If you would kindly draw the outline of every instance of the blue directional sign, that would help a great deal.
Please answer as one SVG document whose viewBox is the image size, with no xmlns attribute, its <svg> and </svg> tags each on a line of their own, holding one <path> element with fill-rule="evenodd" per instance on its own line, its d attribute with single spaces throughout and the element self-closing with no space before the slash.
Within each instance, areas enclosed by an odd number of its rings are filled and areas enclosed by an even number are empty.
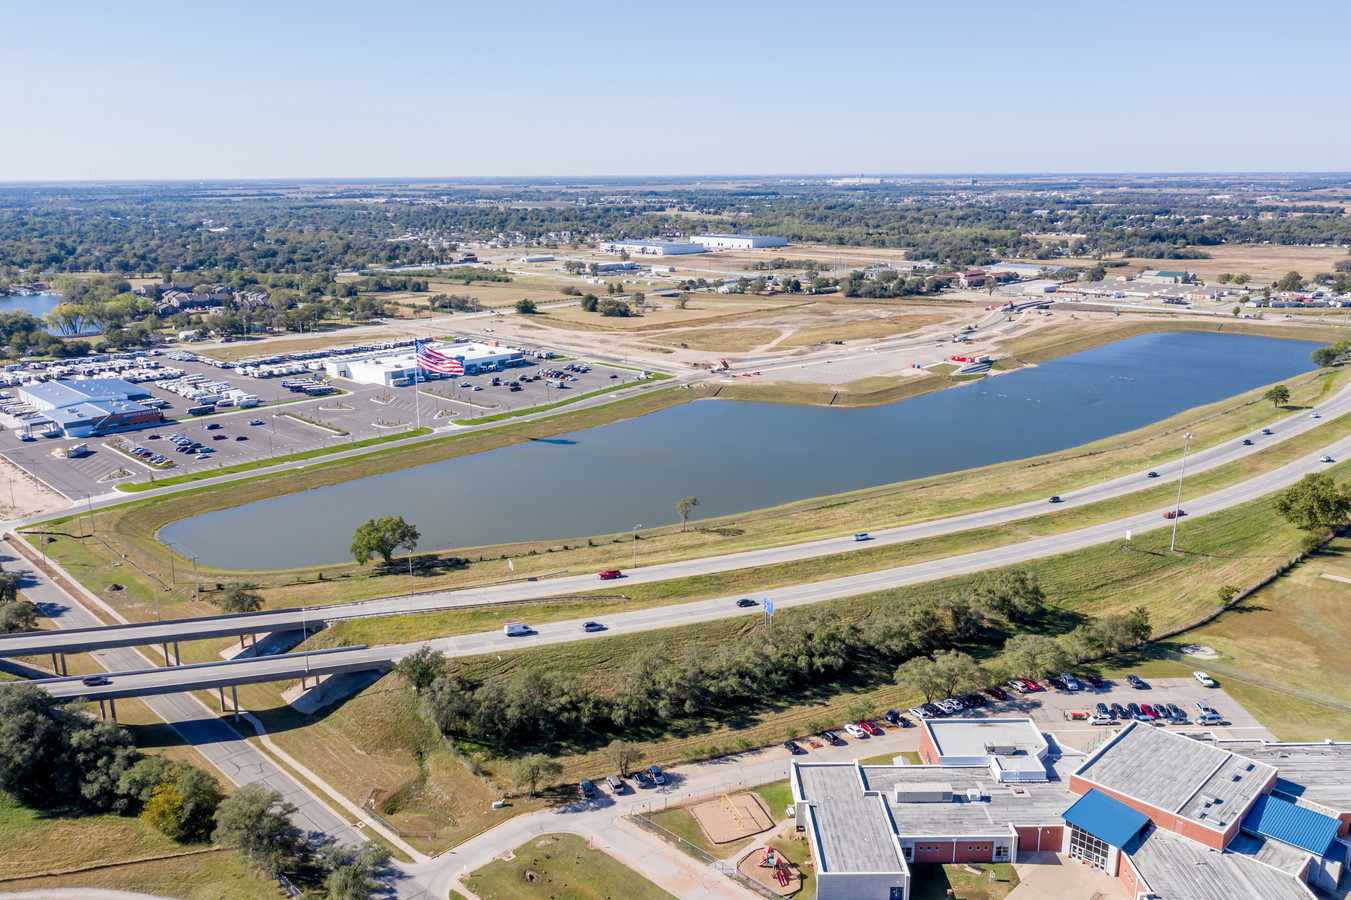
<svg viewBox="0 0 1351 900">
<path fill-rule="evenodd" d="M 763 606 L 766 613 L 772 616 L 774 613 L 774 603 L 766 596 L 763 600 Z"/>
</svg>

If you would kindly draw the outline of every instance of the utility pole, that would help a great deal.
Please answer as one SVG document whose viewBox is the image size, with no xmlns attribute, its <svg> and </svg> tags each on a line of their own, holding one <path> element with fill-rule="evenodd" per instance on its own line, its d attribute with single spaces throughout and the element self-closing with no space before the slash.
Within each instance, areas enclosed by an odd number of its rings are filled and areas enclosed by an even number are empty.
<svg viewBox="0 0 1351 900">
<path fill-rule="evenodd" d="M 636 534 L 638 529 L 642 527 L 642 524 L 638 524 L 633 527 L 633 566 L 635 569 L 637 565 L 636 548 Z"/>
<path fill-rule="evenodd" d="M 1193 435 L 1190 433 L 1185 434 L 1184 449 L 1184 453 L 1182 459 L 1177 498 L 1174 511 L 1174 517 L 1172 533 L 1172 540 L 1170 546 L 1170 552 L 1175 550 L 1177 529 L 1181 515 L 1181 509 L 1180 505 L 1182 493 L 1183 481 L 1185 477 L 1185 463 L 1189 446 L 1189 441 Z"/>
</svg>

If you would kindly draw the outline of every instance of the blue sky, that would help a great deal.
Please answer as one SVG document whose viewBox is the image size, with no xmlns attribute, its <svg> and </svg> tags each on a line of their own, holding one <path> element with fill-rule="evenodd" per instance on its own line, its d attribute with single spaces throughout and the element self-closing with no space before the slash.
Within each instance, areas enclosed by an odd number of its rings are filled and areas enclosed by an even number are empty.
<svg viewBox="0 0 1351 900">
<path fill-rule="evenodd" d="M 42 2 L 0 0 L 0 22 L 6 35 L 1 85 L 0 180 L 410 176 L 1197 171 L 1326 171 L 1351 169 L 1343 43 L 1351 22 L 1347 2 L 1047 2 L 881 3 L 723 2 L 609 3 L 309 2 Z"/>
</svg>

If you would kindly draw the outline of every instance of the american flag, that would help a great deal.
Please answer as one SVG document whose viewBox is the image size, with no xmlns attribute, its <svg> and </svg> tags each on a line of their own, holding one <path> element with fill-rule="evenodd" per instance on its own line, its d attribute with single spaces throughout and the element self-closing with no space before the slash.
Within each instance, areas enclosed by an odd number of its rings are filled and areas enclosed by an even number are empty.
<svg viewBox="0 0 1351 900">
<path fill-rule="evenodd" d="M 417 367 L 424 370 L 452 376 L 458 376 L 464 373 L 464 366 L 458 359 L 444 355 L 430 348 L 420 340 L 416 340 L 415 347 Z"/>
</svg>

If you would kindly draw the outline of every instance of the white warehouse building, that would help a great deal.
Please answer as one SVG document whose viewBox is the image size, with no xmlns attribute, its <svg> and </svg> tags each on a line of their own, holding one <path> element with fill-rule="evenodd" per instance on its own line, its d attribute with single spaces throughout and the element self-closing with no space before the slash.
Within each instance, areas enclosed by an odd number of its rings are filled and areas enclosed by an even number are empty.
<svg viewBox="0 0 1351 900">
<path fill-rule="evenodd" d="M 602 251 L 613 253 L 627 252 L 631 254 L 665 256 L 704 253 L 707 248 L 697 243 L 654 240 L 621 240 L 601 243 L 598 248 Z"/>
<path fill-rule="evenodd" d="M 692 237 L 692 242 L 703 246 L 709 249 L 743 250 L 782 247 L 787 246 L 787 241 L 784 237 L 740 234 L 705 234 Z"/>
<path fill-rule="evenodd" d="M 415 355 L 410 347 L 355 356 L 330 358 L 324 361 L 324 371 L 330 378 L 341 378 L 360 383 L 396 387 L 406 386 L 412 383 L 417 368 Z M 463 364 L 466 375 L 495 372 L 509 367 L 527 365 L 523 351 L 484 343 L 470 343 L 454 344 L 439 343 L 431 348 L 442 355 L 459 360 Z M 418 380 L 435 380 L 443 376 L 424 371 Z"/>
</svg>

